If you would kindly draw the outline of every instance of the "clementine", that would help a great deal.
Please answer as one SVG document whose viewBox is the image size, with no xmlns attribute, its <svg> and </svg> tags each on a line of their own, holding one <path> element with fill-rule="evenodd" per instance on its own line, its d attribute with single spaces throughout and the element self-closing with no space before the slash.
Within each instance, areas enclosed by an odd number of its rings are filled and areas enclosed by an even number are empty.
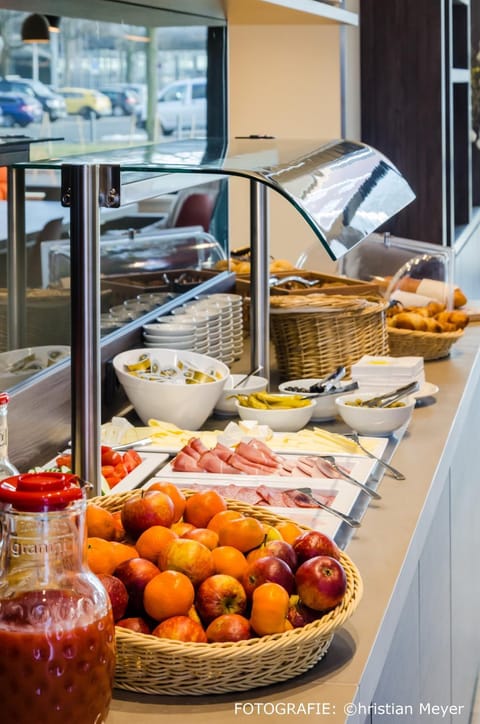
<svg viewBox="0 0 480 724">
<path fill-rule="evenodd" d="M 224 526 L 220 528 L 219 535 L 219 545 L 230 545 L 245 553 L 258 546 L 265 540 L 265 532 L 262 523 L 252 517 L 247 516 L 226 522 Z"/>
<path fill-rule="evenodd" d="M 122 562 L 139 556 L 137 549 L 132 545 L 124 543 L 117 541 L 111 541 L 112 554 L 114 558 L 115 562 L 115 568 Z"/>
<path fill-rule="evenodd" d="M 229 575 L 240 580 L 247 568 L 247 560 L 242 552 L 233 546 L 219 546 L 212 550 L 212 557 L 216 573 Z"/>
<path fill-rule="evenodd" d="M 289 604 L 289 595 L 283 586 L 273 582 L 266 582 L 254 589 L 252 596 L 252 604 L 250 620 L 250 625 L 257 635 L 261 636 L 276 633 L 280 633 L 286 631 L 286 622 Z"/>
<path fill-rule="evenodd" d="M 300 535 L 305 532 L 305 529 L 301 527 L 292 521 L 281 521 L 275 525 L 277 530 L 281 535 L 284 540 L 291 544 L 293 543 L 296 538 Z"/>
<path fill-rule="evenodd" d="M 215 514 L 210 520 L 207 525 L 207 528 L 213 530 L 218 533 L 220 529 L 227 521 L 243 517 L 243 515 L 238 511 L 227 509 L 228 510 L 223 510 Z"/>
<path fill-rule="evenodd" d="M 193 605 L 195 595 L 195 591 L 192 583 L 186 575 L 180 572 L 171 570 L 166 570 L 153 577 L 146 585 L 143 594 L 143 602 L 146 613 L 155 620 L 160 621 L 173 616 L 180 615 L 187 615 Z"/>
<path fill-rule="evenodd" d="M 139 556 L 156 563 L 161 552 L 170 542 L 178 537 L 176 533 L 170 528 L 159 525 L 154 525 L 147 529 L 140 535 L 135 544 Z"/>
<path fill-rule="evenodd" d="M 111 541 L 108 541 L 103 538 L 91 536 L 86 539 L 86 557 L 87 563 L 91 571 L 96 574 L 112 574 L 116 566 L 113 546 Z"/>
<path fill-rule="evenodd" d="M 98 505 L 92 503 L 87 506 L 86 517 L 87 535 L 93 537 L 98 537 L 107 540 L 114 540 L 116 537 L 116 530 L 117 528 L 115 519 L 112 513 L 108 510 Z"/>
<path fill-rule="evenodd" d="M 219 512 L 227 509 L 227 503 L 223 496 L 215 490 L 203 490 L 195 493 L 187 499 L 183 516 L 185 521 L 192 524 L 196 527 L 207 527 L 208 523 L 215 514 Z"/>
</svg>

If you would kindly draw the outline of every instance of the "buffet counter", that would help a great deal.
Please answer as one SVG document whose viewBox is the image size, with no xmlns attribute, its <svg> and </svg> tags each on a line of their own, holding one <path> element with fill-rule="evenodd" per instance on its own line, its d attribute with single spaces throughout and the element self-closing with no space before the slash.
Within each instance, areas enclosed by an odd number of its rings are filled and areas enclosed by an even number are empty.
<svg viewBox="0 0 480 724">
<path fill-rule="evenodd" d="M 480 325 L 471 324 L 448 358 L 425 364 L 426 380 L 439 386 L 437 397 L 416 408 L 410 425 L 391 461 L 408 477 L 402 482 L 385 475 L 379 487 L 383 500 L 370 502 L 360 528 L 354 532 L 346 550 L 361 572 L 365 591 L 359 606 L 344 628 L 337 633 L 325 657 L 311 671 L 284 683 L 226 695 L 191 697 L 187 689 L 183 697 L 151 696 L 115 690 L 107 724 L 183 723 L 188 715 L 190 723 L 245 721 L 299 721 L 323 717 L 332 722 L 369 722 L 434 720 L 468 722 L 475 688 L 480 651 L 478 554 L 480 542 L 476 513 L 480 508 L 480 487 L 477 480 L 480 382 Z M 336 424 L 325 427 L 341 432 Z"/>
</svg>

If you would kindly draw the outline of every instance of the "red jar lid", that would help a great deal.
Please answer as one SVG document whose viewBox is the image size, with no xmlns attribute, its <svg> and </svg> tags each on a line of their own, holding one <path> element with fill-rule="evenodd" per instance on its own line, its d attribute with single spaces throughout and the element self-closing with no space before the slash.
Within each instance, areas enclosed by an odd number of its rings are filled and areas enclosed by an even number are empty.
<svg viewBox="0 0 480 724">
<path fill-rule="evenodd" d="M 0 395 L 0 405 L 8 404 L 9 400 L 9 395 L 5 392 L 1 392 Z"/>
<path fill-rule="evenodd" d="M 77 476 L 71 473 L 49 472 L 38 472 L 36 473 L 27 473 L 5 478 L 0 484 L 0 503 L 7 503 L 12 505 L 15 509 L 26 512 L 45 512 L 64 509 L 72 502 L 83 498 L 83 492 Z"/>
</svg>

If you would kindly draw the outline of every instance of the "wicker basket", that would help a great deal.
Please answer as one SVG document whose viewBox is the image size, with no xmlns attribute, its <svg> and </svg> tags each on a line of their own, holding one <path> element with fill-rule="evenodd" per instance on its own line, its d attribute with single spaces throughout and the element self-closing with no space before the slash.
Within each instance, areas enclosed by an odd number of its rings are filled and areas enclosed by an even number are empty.
<svg viewBox="0 0 480 724">
<path fill-rule="evenodd" d="M 388 328 L 388 342 L 390 355 L 394 357 L 407 356 L 416 356 L 423 357 L 425 361 L 440 359 L 448 356 L 452 345 L 463 335 L 463 330 L 439 333 L 415 331 L 397 328 Z"/>
<path fill-rule="evenodd" d="M 282 380 L 321 377 L 341 365 L 346 367 L 348 376 L 352 365 L 365 354 L 382 355 L 388 354 L 388 338 L 384 315 L 388 304 L 384 299 L 334 295 L 312 294 L 307 296 L 276 296 L 270 298 L 271 313 L 270 317 L 271 337 L 275 350 L 278 371 Z"/>
<path fill-rule="evenodd" d="M 347 578 L 347 592 L 341 603 L 317 621 L 281 634 L 275 634 L 236 643 L 183 643 L 134 632 L 120 627 L 116 627 L 117 661 L 114 685 L 121 689 L 149 694 L 178 695 L 197 695 L 243 691 L 291 679 L 313 667 L 326 653 L 335 631 L 345 623 L 357 606 L 362 594 L 362 583 L 358 570 L 347 555 L 342 552 L 341 559 Z M 285 519 L 262 508 L 228 499 L 228 507 L 254 517 L 268 524 L 274 524 Z M 113 512 L 120 509 L 129 496 L 138 494 L 138 490 L 121 494 L 95 498 L 91 501 Z M 188 496 L 194 491 L 183 491 Z"/>
</svg>

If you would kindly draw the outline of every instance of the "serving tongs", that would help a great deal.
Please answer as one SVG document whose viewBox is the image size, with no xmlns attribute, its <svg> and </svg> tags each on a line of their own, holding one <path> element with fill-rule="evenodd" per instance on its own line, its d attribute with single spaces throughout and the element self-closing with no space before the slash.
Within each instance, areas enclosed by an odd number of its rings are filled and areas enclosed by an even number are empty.
<svg viewBox="0 0 480 724">
<path fill-rule="evenodd" d="M 359 405 L 363 407 L 379 407 L 384 408 L 405 397 L 419 389 L 419 384 L 417 380 L 387 393 L 364 400 Z"/>
<path fill-rule="evenodd" d="M 318 507 L 325 511 L 330 513 L 340 519 L 348 525 L 353 528 L 358 528 L 361 524 L 358 520 L 347 514 L 322 502 L 313 496 L 312 489 L 308 487 L 295 488 L 309 497 Z"/>
<path fill-rule="evenodd" d="M 291 275 L 281 278 L 273 276 L 269 278 L 269 286 L 283 286 L 291 282 L 295 282 L 301 284 L 306 287 L 312 287 L 319 284 L 318 280 L 309 280 L 297 275 Z"/>
</svg>

